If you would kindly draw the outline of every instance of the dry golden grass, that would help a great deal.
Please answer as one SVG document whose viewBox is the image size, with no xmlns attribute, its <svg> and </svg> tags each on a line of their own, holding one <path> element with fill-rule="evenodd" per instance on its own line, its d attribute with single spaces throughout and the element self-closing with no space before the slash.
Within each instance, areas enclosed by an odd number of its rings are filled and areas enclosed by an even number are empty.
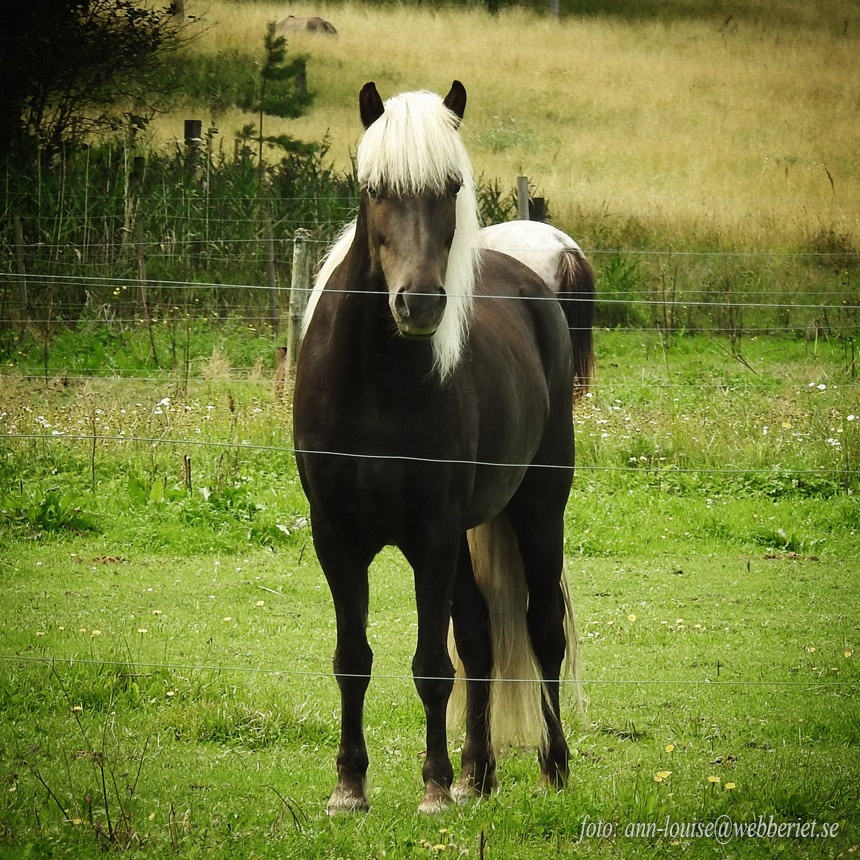
<svg viewBox="0 0 860 860">
<path fill-rule="evenodd" d="M 466 84 L 470 100 L 463 132 L 477 171 L 513 186 L 516 174 L 525 172 L 548 198 L 555 222 L 576 233 L 577 222 L 604 214 L 608 224 L 630 223 L 663 235 L 717 239 L 734 246 L 776 249 L 801 246 L 826 229 L 860 244 L 860 170 L 857 147 L 860 110 L 860 65 L 856 62 L 860 16 L 852 3 L 832 3 L 833 26 L 789 26 L 743 19 L 723 27 L 721 21 L 701 19 L 668 23 L 599 18 L 568 19 L 560 23 L 515 10 L 493 18 L 480 9 L 434 11 L 425 7 L 244 3 L 210 0 L 205 15 L 207 29 L 196 50 L 242 49 L 259 54 L 265 23 L 288 14 L 320 14 L 336 23 L 340 36 L 291 35 L 288 50 L 308 54 L 308 82 L 318 96 L 308 116 L 289 122 L 272 121 L 267 128 L 311 140 L 330 134 L 332 160 L 345 167 L 361 131 L 357 113 L 357 93 L 364 81 L 375 80 L 383 96 L 419 87 L 444 92 L 455 76 Z M 249 117 L 235 110 L 214 118 L 226 142 Z M 176 114 L 154 125 L 158 138 L 174 136 L 181 127 Z"/>
</svg>

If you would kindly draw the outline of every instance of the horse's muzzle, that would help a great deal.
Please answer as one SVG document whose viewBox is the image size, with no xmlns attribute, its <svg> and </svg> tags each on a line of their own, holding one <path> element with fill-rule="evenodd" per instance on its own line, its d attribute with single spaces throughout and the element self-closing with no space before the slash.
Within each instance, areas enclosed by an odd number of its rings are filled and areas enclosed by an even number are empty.
<svg viewBox="0 0 860 860">
<path fill-rule="evenodd" d="M 391 310 L 400 333 L 407 337 L 427 338 L 433 335 L 441 322 L 447 302 L 447 297 L 442 287 L 407 287 L 399 289 L 390 302 Z"/>
</svg>

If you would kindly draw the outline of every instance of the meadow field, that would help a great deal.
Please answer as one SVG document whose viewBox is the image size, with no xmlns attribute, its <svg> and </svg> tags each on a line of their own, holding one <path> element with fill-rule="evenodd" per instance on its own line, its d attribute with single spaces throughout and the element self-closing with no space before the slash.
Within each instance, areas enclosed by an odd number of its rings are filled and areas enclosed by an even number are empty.
<svg viewBox="0 0 860 860">
<path fill-rule="evenodd" d="M 365 81 L 374 80 L 384 97 L 419 87 L 445 93 L 454 77 L 463 81 L 470 96 L 463 133 L 477 171 L 512 188 L 516 175 L 524 173 L 549 200 L 554 222 L 592 248 L 616 243 L 677 248 L 694 244 L 763 250 L 853 250 L 860 248 L 860 168 L 857 157 L 860 74 L 855 58 L 860 44 L 860 14 L 855 3 L 838 0 L 812 5 L 787 0 L 768 4 L 666 4 L 664 13 L 637 15 L 637 3 L 619 15 L 566 15 L 561 22 L 512 7 L 493 17 L 479 4 L 468 8 L 431 4 L 277 3 L 188 0 L 186 9 L 202 17 L 193 51 L 222 57 L 221 81 L 212 81 L 213 101 L 238 61 L 243 67 L 261 58 L 264 25 L 285 15 L 322 15 L 337 25 L 337 38 L 291 33 L 287 51 L 307 55 L 308 84 L 317 97 L 308 115 L 292 121 L 267 120 L 267 128 L 313 142 L 328 134 L 334 163 L 347 168 L 360 132 L 356 95 Z M 153 126 L 156 142 L 182 135 L 181 118 L 192 115 L 217 128 L 229 152 L 236 129 L 255 118 L 227 108 L 207 112 L 198 105 L 180 106 Z"/>
<path fill-rule="evenodd" d="M 313 550 L 290 444 L 290 400 L 272 394 L 270 341 L 237 327 L 200 347 L 212 356 L 190 379 L 167 371 L 80 378 L 2 377 L 0 688 L 1 856 L 102 856 L 106 848 L 144 856 L 353 857 L 739 856 L 848 857 L 860 842 L 858 730 L 858 472 L 860 400 L 840 343 L 748 336 L 741 349 L 748 368 L 713 338 L 688 335 L 666 342 L 656 332 L 597 331 L 598 385 L 577 409 L 578 473 L 568 511 L 565 543 L 585 667 L 586 719 L 565 708 L 574 759 L 570 784 L 560 795 L 536 792 L 538 769 L 533 751 L 503 752 L 498 795 L 431 820 L 417 815 L 424 716 L 409 671 L 416 624 L 410 570 L 396 552 L 383 553 L 372 570 L 370 637 L 376 656 L 367 714 L 371 762 L 370 814 L 330 821 L 323 810 L 333 783 L 338 730 L 338 696 L 330 671 L 335 616 Z M 762 835 L 697 836 L 695 823 L 763 826 Z M 117 359 L 140 367 L 150 346 L 141 328 Z M 799 827 L 817 822 L 818 837 L 768 834 L 769 822 Z"/>
</svg>

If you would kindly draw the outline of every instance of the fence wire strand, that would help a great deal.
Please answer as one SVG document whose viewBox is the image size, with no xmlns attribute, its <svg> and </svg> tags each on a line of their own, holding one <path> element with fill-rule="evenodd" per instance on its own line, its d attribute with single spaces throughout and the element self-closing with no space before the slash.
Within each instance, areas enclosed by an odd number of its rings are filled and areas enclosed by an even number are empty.
<svg viewBox="0 0 860 860">
<path fill-rule="evenodd" d="M 185 663 L 171 663 L 83 659 L 75 657 L 20 655 L 0 655 L 1 661 L 51 665 L 62 663 L 71 667 L 76 665 L 121 667 L 226 673 L 245 673 L 304 678 L 357 678 L 408 682 L 417 681 L 450 681 L 447 677 L 391 673 L 357 674 L 318 670 L 281 669 L 267 667 L 204 665 Z M 648 686 L 774 686 L 811 688 L 832 687 L 860 687 L 860 681 L 829 681 L 714 679 L 685 680 L 677 679 L 574 679 L 561 677 L 558 682 L 565 685 Z M 457 676 L 456 680 L 498 683 L 540 684 L 541 678 L 480 678 Z"/>
<path fill-rule="evenodd" d="M 0 434 L 0 439 L 32 440 L 49 442 L 64 441 L 87 441 L 94 445 L 99 442 L 160 444 L 254 451 L 269 451 L 296 455 L 346 458 L 368 460 L 420 463 L 436 465 L 455 465 L 517 469 L 536 469 L 601 472 L 626 472 L 661 475 L 678 474 L 770 474 L 776 472 L 791 474 L 836 474 L 849 478 L 860 476 L 860 470 L 833 468 L 800 469 L 777 466 L 766 468 L 722 467 L 700 468 L 682 467 L 667 463 L 657 466 L 619 466 L 577 465 L 530 463 L 509 463 L 464 459 L 433 458 L 403 455 L 373 454 L 296 448 L 292 446 L 276 446 L 237 442 L 218 442 L 206 440 L 161 438 L 157 437 L 111 436 L 95 434 L 75 434 L 58 433 L 52 434 Z"/>
</svg>

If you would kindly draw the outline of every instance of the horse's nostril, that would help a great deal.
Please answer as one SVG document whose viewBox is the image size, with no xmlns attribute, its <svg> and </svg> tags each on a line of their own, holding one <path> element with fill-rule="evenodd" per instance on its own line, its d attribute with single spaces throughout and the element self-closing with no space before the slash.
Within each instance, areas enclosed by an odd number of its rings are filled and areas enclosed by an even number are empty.
<svg viewBox="0 0 860 860">
<path fill-rule="evenodd" d="M 401 317 L 405 318 L 409 316 L 409 309 L 405 295 L 405 289 L 402 288 L 396 293 L 394 305 L 396 311 Z"/>
</svg>

